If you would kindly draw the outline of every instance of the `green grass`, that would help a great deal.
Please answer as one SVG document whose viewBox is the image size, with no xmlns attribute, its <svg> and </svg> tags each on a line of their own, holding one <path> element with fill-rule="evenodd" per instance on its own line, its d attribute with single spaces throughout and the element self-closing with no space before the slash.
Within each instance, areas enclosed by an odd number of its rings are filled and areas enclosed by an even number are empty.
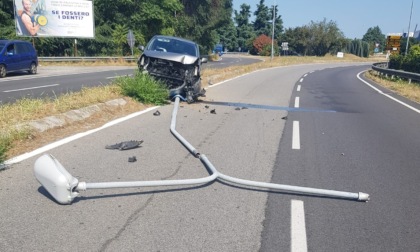
<svg viewBox="0 0 420 252">
<path fill-rule="evenodd" d="M 146 74 L 136 71 L 134 78 L 129 77 L 127 76 L 116 79 L 116 84 L 121 88 L 121 92 L 123 95 L 131 97 L 140 102 L 144 104 L 148 104 L 163 105 L 168 103 L 169 91 L 163 83 L 153 79 L 150 75 Z"/>
<path fill-rule="evenodd" d="M 4 162 L 6 159 L 7 158 L 6 153 L 11 146 L 10 140 L 6 139 L 8 138 L 0 138 L 0 164 L 4 163 Z"/>
</svg>

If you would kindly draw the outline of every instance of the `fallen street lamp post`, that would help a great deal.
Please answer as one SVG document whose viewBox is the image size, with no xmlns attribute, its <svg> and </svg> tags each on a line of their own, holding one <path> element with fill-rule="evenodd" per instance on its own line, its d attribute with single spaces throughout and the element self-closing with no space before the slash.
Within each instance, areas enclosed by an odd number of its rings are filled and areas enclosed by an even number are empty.
<svg viewBox="0 0 420 252">
<path fill-rule="evenodd" d="M 146 181 L 110 182 L 91 183 L 85 182 L 80 182 L 68 172 L 60 162 L 51 155 L 45 154 L 38 158 L 34 165 L 34 169 L 35 177 L 56 201 L 61 204 L 71 204 L 74 199 L 79 195 L 80 191 L 84 191 L 90 189 L 101 189 L 142 187 L 177 186 L 205 184 L 217 180 L 221 180 L 239 185 L 253 187 L 297 193 L 298 194 L 313 195 L 340 198 L 361 201 L 369 201 L 369 195 L 361 192 L 357 193 L 339 191 L 278 184 L 246 180 L 228 176 L 219 172 L 208 159 L 205 155 L 201 154 L 184 138 L 176 131 L 176 120 L 180 100 L 182 97 L 176 95 L 172 116 L 170 130 L 173 135 L 197 158 L 207 167 L 211 174 L 206 177 L 194 179 L 168 180 Z"/>
</svg>

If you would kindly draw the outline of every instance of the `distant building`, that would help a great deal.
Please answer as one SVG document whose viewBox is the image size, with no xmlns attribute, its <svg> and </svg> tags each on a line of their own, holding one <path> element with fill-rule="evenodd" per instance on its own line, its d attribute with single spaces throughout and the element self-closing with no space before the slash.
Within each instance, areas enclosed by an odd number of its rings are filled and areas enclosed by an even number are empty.
<svg viewBox="0 0 420 252">
<path fill-rule="evenodd" d="M 415 39 L 420 41 L 420 30 L 418 30 L 414 32 L 410 32 L 409 35 L 410 38 L 415 38 Z M 400 36 L 404 38 L 408 37 L 407 36 L 407 33 L 405 32 L 401 33 L 388 33 L 387 36 Z"/>
<path fill-rule="evenodd" d="M 416 30 L 418 31 L 415 31 L 413 36 L 416 40 L 420 41 L 420 30 Z"/>
</svg>

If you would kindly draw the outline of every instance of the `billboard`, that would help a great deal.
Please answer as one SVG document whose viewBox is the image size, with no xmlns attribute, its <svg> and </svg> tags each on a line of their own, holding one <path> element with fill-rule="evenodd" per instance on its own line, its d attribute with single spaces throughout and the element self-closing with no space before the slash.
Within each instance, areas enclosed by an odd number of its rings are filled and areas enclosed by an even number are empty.
<svg viewBox="0 0 420 252">
<path fill-rule="evenodd" d="M 93 2 L 88 0 L 14 0 L 16 31 L 17 36 L 46 37 L 60 37 L 83 38 L 94 38 L 95 34 L 93 6 Z"/>
</svg>

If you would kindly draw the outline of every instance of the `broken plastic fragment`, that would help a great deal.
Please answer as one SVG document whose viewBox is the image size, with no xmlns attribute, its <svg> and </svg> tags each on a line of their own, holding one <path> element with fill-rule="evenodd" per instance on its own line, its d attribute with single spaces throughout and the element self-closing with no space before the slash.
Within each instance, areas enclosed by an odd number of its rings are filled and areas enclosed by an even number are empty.
<svg viewBox="0 0 420 252">
<path fill-rule="evenodd" d="M 159 116 L 160 114 L 160 113 L 158 110 L 152 114 L 155 116 Z"/>
<path fill-rule="evenodd" d="M 131 141 L 127 141 L 119 143 L 112 145 L 108 145 L 104 148 L 109 149 L 113 149 L 126 150 L 135 148 L 139 147 L 142 142 L 143 144 L 143 140 L 137 141 L 133 140 Z"/>
</svg>

